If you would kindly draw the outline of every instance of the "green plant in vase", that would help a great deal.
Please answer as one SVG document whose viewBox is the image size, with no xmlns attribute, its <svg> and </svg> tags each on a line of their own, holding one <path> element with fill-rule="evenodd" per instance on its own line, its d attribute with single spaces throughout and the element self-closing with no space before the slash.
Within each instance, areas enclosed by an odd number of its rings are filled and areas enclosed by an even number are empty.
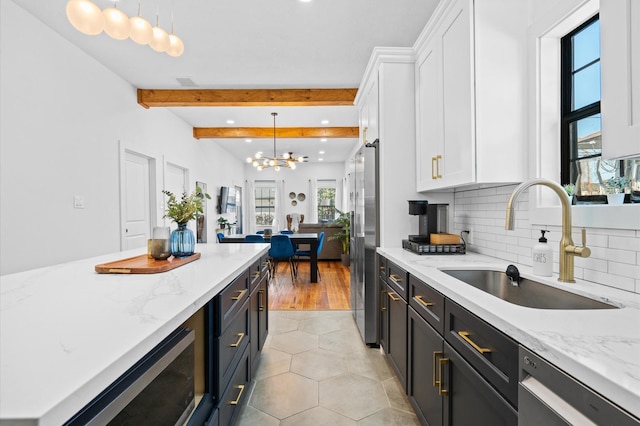
<svg viewBox="0 0 640 426">
<path fill-rule="evenodd" d="M 339 214 L 338 218 L 335 219 L 333 223 L 341 225 L 342 229 L 327 239 L 332 240 L 338 240 L 341 242 L 343 251 L 342 256 L 342 262 L 346 267 L 349 263 L 350 243 L 350 217 L 348 212 L 342 212 L 336 208 L 336 210 Z"/>
<path fill-rule="evenodd" d="M 575 185 L 573 184 L 566 184 L 562 186 L 569 197 L 575 195 Z"/>
<path fill-rule="evenodd" d="M 177 223 L 178 228 L 171 233 L 170 240 L 170 246 L 171 254 L 177 257 L 187 257 L 193 254 L 195 250 L 195 238 L 192 231 L 187 228 L 187 223 L 203 215 L 205 199 L 211 199 L 209 194 L 203 192 L 200 187 L 197 187 L 189 196 L 185 191 L 180 198 L 170 191 L 165 190 L 161 191 L 168 197 L 167 204 L 167 209 L 164 217 L 168 218 Z"/>
</svg>

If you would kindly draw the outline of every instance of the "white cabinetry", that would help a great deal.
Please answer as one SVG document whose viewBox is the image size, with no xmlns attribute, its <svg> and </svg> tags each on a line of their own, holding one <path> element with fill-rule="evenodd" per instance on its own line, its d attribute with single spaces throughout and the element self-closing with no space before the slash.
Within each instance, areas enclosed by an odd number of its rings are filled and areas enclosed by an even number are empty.
<svg viewBox="0 0 640 426">
<path fill-rule="evenodd" d="M 421 198 L 415 190 L 415 74 L 415 62 L 412 48 L 406 48 L 375 48 L 369 62 L 355 100 L 360 113 L 361 143 L 371 143 L 379 139 L 378 149 L 379 159 L 378 177 L 379 181 L 379 197 L 380 246 L 401 247 L 401 240 L 416 231 L 408 213 L 407 201 Z M 366 197 L 374 194 L 365 194 Z"/>
<path fill-rule="evenodd" d="M 604 158 L 624 158 L 640 156 L 640 3 L 636 0 L 601 0 L 600 5 L 602 86 L 601 106 L 602 118 L 602 149 Z"/>
<path fill-rule="evenodd" d="M 443 0 L 416 42 L 416 129 L 417 133 L 416 154 L 417 163 L 416 182 L 418 191 L 449 188 L 465 185 L 502 182 L 518 182 L 527 178 L 526 154 L 526 70 L 525 66 L 526 2 L 522 0 Z"/>
</svg>

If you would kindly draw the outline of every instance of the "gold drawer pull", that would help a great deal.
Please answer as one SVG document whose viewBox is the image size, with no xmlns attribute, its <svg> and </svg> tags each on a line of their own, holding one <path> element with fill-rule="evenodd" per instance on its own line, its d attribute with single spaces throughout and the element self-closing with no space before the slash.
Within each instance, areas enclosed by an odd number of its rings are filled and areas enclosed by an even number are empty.
<svg viewBox="0 0 640 426">
<path fill-rule="evenodd" d="M 483 348 L 479 346 L 469 338 L 469 332 L 465 331 L 460 331 L 459 330 L 458 335 L 470 345 L 477 351 L 482 354 L 491 352 L 491 349 L 487 348 Z"/>
<path fill-rule="evenodd" d="M 237 336 L 239 337 L 237 341 L 237 342 L 234 343 L 229 345 L 231 347 L 238 347 L 243 339 L 245 335 L 244 333 L 238 333 Z"/>
<path fill-rule="evenodd" d="M 259 290 L 258 289 L 259 297 L 259 311 L 264 311 L 265 309 L 265 307 L 263 303 L 263 296 L 262 296 L 265 292 L 265 290 L 261 290 L 263 289 Z"/>
<path fill-rule="evenodd" d="M 442 155 L 437 155 L 436 158 L 436 174 L 437 178 L 442 178 L 442 176 L 439 169 L 440 161 L 442 159 Z"/>
<path fill-rule="evenodd" d="M 252 274 L 252 278 L 254 279 L 259 277 L 261 273 L 260 271 L 256 271 Z"/>
<path fill-rule="evenodd" d="M 414 300 L 415 299 L 421 304 L 426 307 L 434 306 L 432 302 L 427 302 L 423 300 L 423 296 L 419 295 L 418 296 L 414 296 Z"/>
<path fill-rule="evenodd" d="M 403 281 L 402 278 L 397 275 L 393 274 L 392 273 L 389 277 L 389 278 L 397 283 L 399 283 Z"/>
<path fill-rule="evenodd" d="M 396 297 L 396 294 L 392 292 L 388 292 L 388 296 L 393 300 L 391 301 L 399 301 L 402 300 L 398 297 Z"/>
<path fill-rule="evenodd" d="M 240 400 L 242 395 L 245 388 L 245 385 L 237 385 L 236 388 L 240 390 L 236 399 L 232 401 L 229 402 L 229 405 L 236 405 L 238 404 Z"/>
<path fill-rule="evenodd" d="M 440 396 L 444 396 L 448 395 L 448 390 L 442 388 L 443 384 L 444 369 L 444 365 L 448 363 L 449 359 L 447 358 L 441 358 L 439 362 L 439 375 L 438 388 L 439 394 Z"/>
<path fill-rule="evenodd" d="M 386 305 L 385 307 L 383 303 L 385 294 L 387 294 L 387 292 L 385 291 L 381 291 L 381 307 L 381 311 L 384 312 L 387 310 Z"/>
<path fill-rule="evenodd" d="M 248 290 L 244 289 L 237 292 L 240 293 L 236 296 L 231 298 L 232 300 L 236 301 L 241 299 L 247 291 Z"/>
<path fill-rule="evenodd" d="M 432 163 L 431 165 L 432 173 L 432 179 L 435 180 L 437 179 L 437 175 L 435 173 L 436 167 L 434 167 L 434 165 L 437 161 L 437 159 L 436 157 L 432 157 L 431 159 Z"/>
<path fill-rule="evenodd" d="M 439 387 L 441 383 L 441 378 L 437 378 L 437 372 L 438 358 L 442 356 L 444 352 L 440 351 L 434 351 L 433 354 L 432 376 L 433 386 L 435 387 Z"/>
<path fill-rule="evenodd" d="M 385 267 L 384 266 L 380 266 L 379 269 L 380 271 L 384 271 L 385 269 Z"/>
</svg>

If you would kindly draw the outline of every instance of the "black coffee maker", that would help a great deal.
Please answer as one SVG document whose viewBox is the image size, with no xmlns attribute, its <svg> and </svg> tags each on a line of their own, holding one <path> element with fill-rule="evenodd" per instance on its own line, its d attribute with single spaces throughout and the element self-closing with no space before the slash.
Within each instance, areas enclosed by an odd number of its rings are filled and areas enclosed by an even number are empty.
<svg viewBox="0 0 640 426">
<path fill-rule="evenodd" d="M 430 244 L 430 234 L 443 233 L 448 233 L 448 204 L 429 204 L 427 200 L 409 200 L 409 214 L 419 216 L 419 235 L 409 235 L 408 240 L 412 242 L 423 244 Z"/>
</svg>

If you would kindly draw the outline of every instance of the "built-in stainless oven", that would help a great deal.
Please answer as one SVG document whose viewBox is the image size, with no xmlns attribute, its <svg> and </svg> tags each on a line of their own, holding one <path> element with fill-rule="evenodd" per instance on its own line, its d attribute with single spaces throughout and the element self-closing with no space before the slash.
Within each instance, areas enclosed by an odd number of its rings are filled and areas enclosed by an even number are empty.
<svg viewBox="0 0 640 426">
<path fill-rule="evenodd" d="M 65 424 L 70 425 L 119 425 L 126 426 L 155 425 L 183 425 L 195 406 L 194 397 L 194 331 L 187 329 L 178 329 L 170 335 Z"/>
</svg>

